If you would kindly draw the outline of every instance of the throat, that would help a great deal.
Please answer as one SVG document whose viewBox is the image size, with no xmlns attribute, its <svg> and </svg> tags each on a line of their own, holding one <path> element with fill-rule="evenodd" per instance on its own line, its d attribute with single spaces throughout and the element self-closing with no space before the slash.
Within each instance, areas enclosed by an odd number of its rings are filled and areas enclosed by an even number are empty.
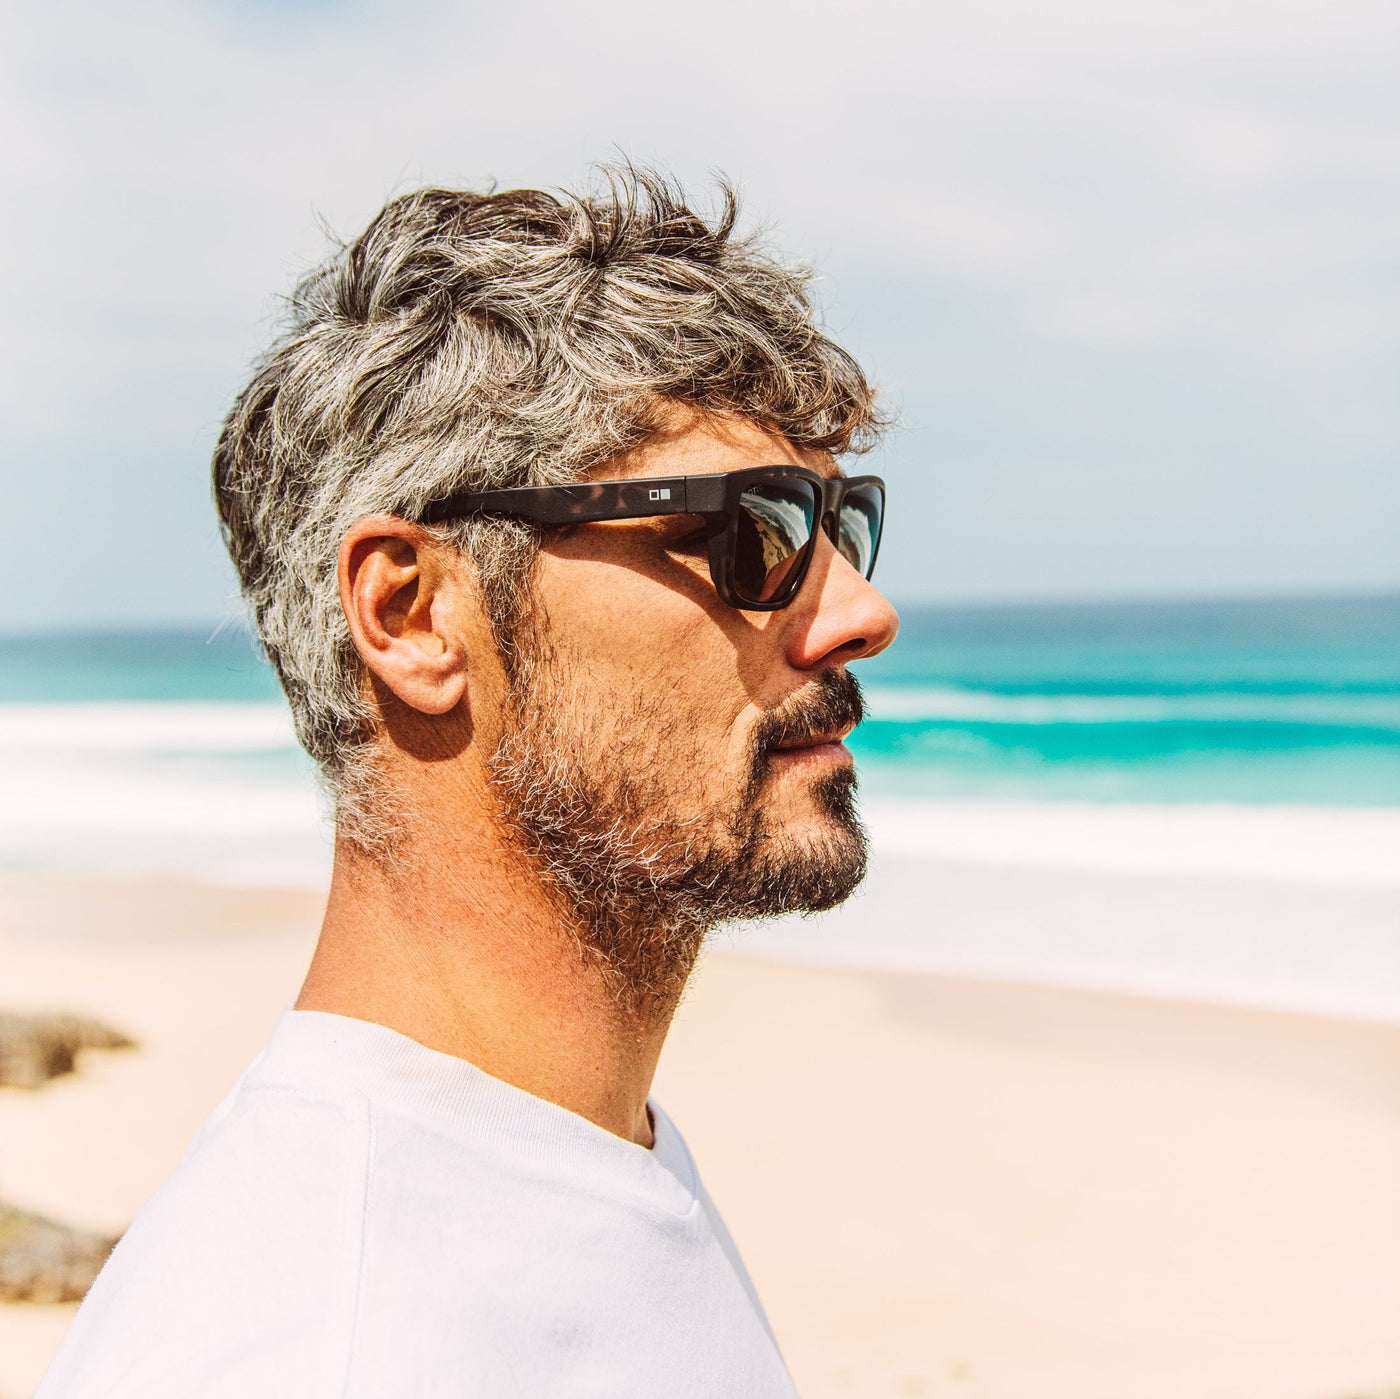
<svg viewBox="0 0 1400 1399">
<path fill-rule="evenodd" d="M 616 972 L 590 951 L 556 897 L 525 879 L 513 858 L 493 859 L 493 852 L 481 849 L 469 864 L 471 878 L 430 880 L 416 860 L 387 867 L 349 844 L 339 844 L 322 934 L 296 1006 L 381 1024 L 431 1049 L 463 1059 L 492 1076 L 586 1118 L 616 1135 L 650 1146 L 652 1128 L 646 1105 L 653 1074 L 685 977 L 676 976 L 665 991 L 637 998 Z"/>
</svg>

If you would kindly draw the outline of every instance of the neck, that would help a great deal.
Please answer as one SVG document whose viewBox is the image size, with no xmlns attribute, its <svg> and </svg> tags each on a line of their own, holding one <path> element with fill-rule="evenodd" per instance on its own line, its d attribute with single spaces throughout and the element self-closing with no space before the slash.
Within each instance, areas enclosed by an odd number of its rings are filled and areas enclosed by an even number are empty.
<svg viewBox="0 0 1400 1399">
<path fill-rule="evenodd" d="M 489 823 L 472 823 L 479 836 L 470 844 L 413 838 L 392 865 L 376 860 L 348 841 L 338 840 L 331 888 L 321 936 L 296 1008 L 330 1012 L 384 1025 L 427 1047 L 467 1060 L 493 1076 L 574 1112 L 617 1135 L 650 1147 L 653 1138 L 646 1100 L 678 996 L 636 1007 L 617 995 L 615 979 L 594 959 L 583 956 L 578 935 L 528 860 L 493 832 Z"/>
</svg>

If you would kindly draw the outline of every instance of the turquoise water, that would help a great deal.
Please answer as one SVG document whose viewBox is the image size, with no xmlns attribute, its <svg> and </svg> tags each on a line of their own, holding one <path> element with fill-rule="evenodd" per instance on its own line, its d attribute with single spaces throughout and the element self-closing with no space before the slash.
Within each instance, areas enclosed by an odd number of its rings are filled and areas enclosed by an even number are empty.
<svg viewBox="0 0 1400 1399">
<path fill-rule="evenodd" d="M 859 668 L 871 699 L 871 718 L 853 739 L 869 794 L 1098 800 L 1278 802 L 1400 807 L 1400 597 L 904 610 L 901 637 L 889 653 Z M 78 634 L 0 639 L 0 703 L 274 700 L 278 686 L 239 627 Z"/>
<path fill-rule="evenodd" d="M 900 639 L 891 652 L 863 669 L 874 715 L 853 740 L 865 772 L 867 790 L 908 794 L 1153 801 L 1226 801 L 1400 806 L 1400 597 L 1386 597 L 906 611 Z"/>
<path fill-rule="evenodd" d="M 280 699 L 278 683 L 241 626 L 231 625 L 220 628 L 133 629 L 126 631 L 72 631 L 29 636 L 0 637 L 0 703 L 132 702 L 141 701 L 250 701 Z"/>
</svg>

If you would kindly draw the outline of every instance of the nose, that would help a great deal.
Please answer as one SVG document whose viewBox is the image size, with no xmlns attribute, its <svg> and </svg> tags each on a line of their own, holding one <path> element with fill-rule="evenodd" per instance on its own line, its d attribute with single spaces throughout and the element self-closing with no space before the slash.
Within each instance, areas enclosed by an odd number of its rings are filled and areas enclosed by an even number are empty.
<svg viewBox="0 0 1400 1399">
<path fill-rule="evenodd" d="M 870 657 L 886 649 L 894 640 L 900 623 L 895 608 L 877 588 L 852 567 L 823 530 L 799 595 L 790 606 L 786 639 L 787 660 L 796 668 L 805 670 Z"/>
</svg>

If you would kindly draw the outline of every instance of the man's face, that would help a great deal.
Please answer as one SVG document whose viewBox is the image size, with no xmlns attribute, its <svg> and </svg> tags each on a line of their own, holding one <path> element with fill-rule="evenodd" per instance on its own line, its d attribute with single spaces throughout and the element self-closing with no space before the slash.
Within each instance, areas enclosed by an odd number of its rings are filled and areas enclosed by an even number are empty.
<svg viewBox="0 0 1400 1399">
<path fill-rule="evenodd" d="M 865 837 L 854 810 L 852 757 L 841 741 L 862 716 L 858 689 L 845 663 L 881 651 L 894 638 L 898 619 L 887 601 L 846 563 L 823 535 L 802 589 L 789 608 L 769 613 L 742 612 L 721 603 L 710 580 L 703 523 L 695 516 L 581 525 L 545 545 L 535 573 L 533 626 L 522 640 L 520 669 L 505 705 L 491 771 L 506 814 L 573 907 L 588 943 L 634 1000 L 676 991 L 704 931 L 724 919 L 831 907 L 845 898 L 865 874 Z M 598 474 L 608 478 L 714 473 L 761 465 L 799 464 L 833 476 L 830 456 L 798 453 L 782 439 L 744 420 L 707 421 L 688 415 L 664 435 Z"/>
</svg>

